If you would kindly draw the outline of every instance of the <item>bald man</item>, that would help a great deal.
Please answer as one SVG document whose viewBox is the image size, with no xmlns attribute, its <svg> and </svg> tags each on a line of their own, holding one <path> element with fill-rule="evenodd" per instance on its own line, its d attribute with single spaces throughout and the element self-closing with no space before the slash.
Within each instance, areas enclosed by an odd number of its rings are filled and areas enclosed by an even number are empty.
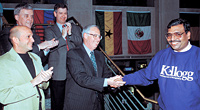
<svg viewBox="0 0 200 110">
<path fill-rule="evenodd" d="M 10 35 L 9 37 L 13 45 L 13 48 L 8 52 L 1 56 L 0 57 L 0 71 L 1 69 L 0 76 L 0 103 L 4 104 L 4 110 L 45 110 L 45 99 L 44 94 L 42 89 L 44 89 L 48 87 L 48 83 L 47 81 L 51 78 L 53 71 L 53 67 L 49 68 L 49 70 L 45 71 L 43 71 L 41 60 L 39 56 L 33 53 L 28 51 L 32 50 L 32 46 L 34 41 L 32 32 L 29 27 L 23 26 L 14 26 L 10 31 Z"/>
</svg>

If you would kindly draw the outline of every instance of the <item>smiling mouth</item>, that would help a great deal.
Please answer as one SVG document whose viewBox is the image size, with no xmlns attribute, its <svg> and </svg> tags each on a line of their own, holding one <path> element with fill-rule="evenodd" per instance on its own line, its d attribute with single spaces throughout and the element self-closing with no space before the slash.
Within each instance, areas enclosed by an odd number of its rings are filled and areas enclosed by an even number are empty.
<svg viewBox="0 0 200 110">
<path fill-rule="evenodd" d="M 174 44 L 180 43 L 182 41 L 178 40 L 171 41 L 173 40 L 169 41 L 169 43 Z"/>
<path fill-rule="evenodd" d="M 171 42 L 171 44 L 175 45 L 179 43 L 180 42 Z"/>
</svg>

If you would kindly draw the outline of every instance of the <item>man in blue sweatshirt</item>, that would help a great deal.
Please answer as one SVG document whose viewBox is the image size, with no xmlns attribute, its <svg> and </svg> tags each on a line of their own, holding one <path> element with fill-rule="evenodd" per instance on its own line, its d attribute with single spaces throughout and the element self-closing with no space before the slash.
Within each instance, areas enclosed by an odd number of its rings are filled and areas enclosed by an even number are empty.
<svg viewBox="0 0 200 110">
<path fill-rule="evenodd" d="M 158 99 L 158 102 L 161 110 L 200 110 L 200 65 L 199 67 L 200 61 L 200 48 L 190 44 L 189 40 L 191 35 L 190 28 L 190 24 L 184 19 L 179 18 L 173 20 L 168 24 L 167 29 L 168 32 L 165 36 L 170 46 L 169 48 L 159 51 L 151 61 L 147 68 L 138 71 L 132 74 L 125 75 L 121 80 L 125 81 L 127 83 L 124 85 L 141 85 L 145 86 L 153 83 L 154 80 L 158 79 L 158 82 L 160 91 L 160 95 Z"/>
</svg>

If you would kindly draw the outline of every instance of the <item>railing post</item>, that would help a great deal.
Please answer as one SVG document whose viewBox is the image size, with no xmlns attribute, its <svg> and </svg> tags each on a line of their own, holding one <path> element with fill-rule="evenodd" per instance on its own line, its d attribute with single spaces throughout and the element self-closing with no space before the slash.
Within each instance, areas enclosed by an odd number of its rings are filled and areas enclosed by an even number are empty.
<svg viewBox="0 0 200 110">
<path fill-rule="evenodd" d="M 149 103 L 148 102 L 146 110 L 152 110 L 152 105 L 153 104 Z"/>
<path fill-rule="evenodd" d="M 2 19 L 3 15 L 3 8 L 0 2 L 0 32 L 2 29 L 3 23 Z"/>
</svg>

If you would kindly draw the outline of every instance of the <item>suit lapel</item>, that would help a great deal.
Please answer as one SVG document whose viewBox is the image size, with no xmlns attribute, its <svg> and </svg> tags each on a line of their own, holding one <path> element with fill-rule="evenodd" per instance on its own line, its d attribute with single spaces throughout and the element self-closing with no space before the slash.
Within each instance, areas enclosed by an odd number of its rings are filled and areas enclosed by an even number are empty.
<svg viewBox="0 0 200 110">
<path fill-rule="evenodd" d="M 56 23 L 53 27 L 52 25 L 52 28 L 51 28 L 55 35 L 56 36 L 54 36 L 56 40 L 59 39 L 59 45 L 66 45 L 66 41 L 63 39 L 62 34 L 59 29 Z"/>
<path fill-rule="evenodd" d="M 37 73 L 38 75 L 41 71 L 42 70 L 44 69 L 40 67 L 42 66 L 41 65 L 43 64 L 39 63 L 41 61 L 39 60 L 33 56 L 34 55 L 30 52 L 29 51 L 29 56 L 30 56 L 33 62 L 34 67 L 35 69 L 36 75 L 37 77 Z"/>
<path fill-rule="evenodd" d="M 92 64 L 92 62 L 89 56 L 88 56 L 86 51 L 84 47 L 82 45 L 81 48 L 81 52 L 77 52 L 81 54 L 80 56 L 81 56 L 86 64 L 87 65 L 89 66 L 89 70 L 91 70 L 91 74 L 94 76 L 96 76 L 94 68 Z"/>
<path fill-rule="evenodd" d="M 94 52 L 97 66 L 98 76 L 99 77 L 103 76 L 102 75 L 102 69 L 101 62 L 102 62 L 99 55 L 96 51 L 95 49 Z"/>
<path fill-rule="evenodd" d="M 57 37 L 61 37 L 62 35 L 62 34 L 59 29 L 56 23 L 53 27 L 52 25 L 52 30 Z"/>
<path fill-rule="evenodd" d="M 23 77 L 26 82 L 29 82 L 33 79 L 27 67 L 23 61 L 20 57 L 15 51 L 12 47 L 12 51 L 11 49 L 10 54 L 12 54 L 11 57 L 11 61 L 12 59 L 14 64 L 15 63 L 16 68 L 19 72 L 22 77 Z"/>
</svg>

